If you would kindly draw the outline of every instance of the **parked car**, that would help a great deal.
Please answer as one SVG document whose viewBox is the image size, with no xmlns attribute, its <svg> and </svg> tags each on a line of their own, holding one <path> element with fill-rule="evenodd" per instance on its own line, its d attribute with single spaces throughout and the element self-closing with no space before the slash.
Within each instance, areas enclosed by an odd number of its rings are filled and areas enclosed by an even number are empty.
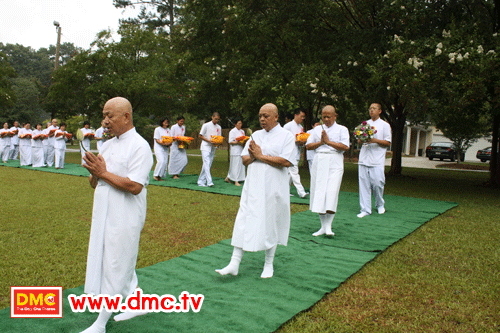
<svg viewBox="0 0 500 333">
<path fill-rule="evenodd" d="M 445 142 L 436 142 L 430 144 L 426 149 L 426 156 L 431 160 L 438 157 L 441 161 L 445 159 L 450 159 L 452 162 L 455 161 L 457 153 L 453 143 Z M 465 155 L 466 154 L 462 153 L 459 160 L 464 161 Z"/>
<path fill-rule="evenodd" d="M 488 147 L 477 151 L 476 158 L 480 159 L 482 163 L 483 162 L 486 162 L 487 160 L 491 160 L 491 151 L 492 147 Z"/>
</svg>

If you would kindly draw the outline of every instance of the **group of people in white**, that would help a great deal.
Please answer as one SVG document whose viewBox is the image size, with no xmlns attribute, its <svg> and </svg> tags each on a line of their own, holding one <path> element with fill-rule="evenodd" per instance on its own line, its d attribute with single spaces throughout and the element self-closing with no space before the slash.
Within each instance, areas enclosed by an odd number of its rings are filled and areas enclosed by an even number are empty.
<svg viewBox="0 0 500 333">
<path fill-rule="evenodd" d="M 64 168 L 64 163 L 66 147 L 66 142 L 71 135 L 66 131 L 66 124 L 62 123 L 58 127 L 58 119 L 52 119 L 47 125 L 45 129 L 42 128 L 42 124 L 38 123 L 33 131 L 30 122 L 25 122 L 22 127 L 16 120 L 11 128 L 6 121 L 0 131 L 1 140 L 0 143 L 0 154 L 2 157 L 2 162 L 5 163 L 9 160 L 17 160 L 19 156 L 21 166 L 43 167 L 48 166 L 50 167 L 55 166 L 56 169 Z"/>
</svg>

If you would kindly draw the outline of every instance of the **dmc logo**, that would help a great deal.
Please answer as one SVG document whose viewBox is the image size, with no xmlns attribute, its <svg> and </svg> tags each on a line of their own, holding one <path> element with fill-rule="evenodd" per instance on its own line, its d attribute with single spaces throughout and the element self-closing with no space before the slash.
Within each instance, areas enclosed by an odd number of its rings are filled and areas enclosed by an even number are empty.
<svg viewBox="0 0 500 333">
<path fill-rule="evenodd" d="M 58 318 L 62 317 L 62 287 L 11 287 L 11 317 L 37 317 Z"/>
</svg>

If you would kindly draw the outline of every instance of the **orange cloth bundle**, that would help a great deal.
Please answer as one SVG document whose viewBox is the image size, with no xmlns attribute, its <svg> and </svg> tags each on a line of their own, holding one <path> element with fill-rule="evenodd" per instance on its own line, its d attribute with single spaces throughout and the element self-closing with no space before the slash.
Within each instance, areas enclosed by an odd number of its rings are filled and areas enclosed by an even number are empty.
<svg viewBox="0 0 500 333">
<path fill-rule="evenodd" d="M 179 144 L 178 148 L 180 149 L 184 149 L 186 144 L 190 144 L 192 140 L 194 140 L 195 139 L 191 137 L 181 136 L 177 136 L 173 138 L 179 142 Z"/>
<path fill-rule="evenodd" d="M 250 137 L 248 136 L 243 136 L 245 135 L 241 136 L 240 136 L 235 139 L 237 141 L 240 143 L 244 143 L 250 139 Z"/>
<path fill-rule="evenodd" d="M 9 133 L 10 132 L 2 132 L 1 134 L 0 132 L 0 136 L 3 137 L 7 136 Z"/>
<path fill-rule="evenodd" d="M 96 136 L 95 135 L 94 133 L 87 133 L 89 134 L 85 134 L 84 137 L 87 138 L 92 139 Z"/>
<path fill-rule="evenodd" d="M 311 135 L 307 133 L 301 133 L 296 135 L 297 141 L 306 142 L 308 138 Z"/>
<path fill-rule="evenodd" d="M 213 135 L 211 137 L 211 142 L 216 145 L 221 145 L 223 142 L 224 138 L 223 136 Z"/>
<path fill-rule="evenodd" d="M 32 137 L 32 135 L 30 134 L 27 134 L 23 135 L 18 136 L 23 139 L 31 139 Z"/>
<path fill-rule="evenodd" d="M 161 142 L 165 144 L 169 144 L 173 142 L 173 138 L 170 136 L 162 136 L 161 138 Z"/>
<path fill-rule="evenodd" d="M 66 133 L 66 137 L 67 139 L 71 139 L 72 138 L 72 134 L 70 133 Z"/>
<path fill-rule="evenodd" d="M 55 136 L 58 137 L 65 135 L 64 134 L 64 132 L 58 132 L 58 134 L 57 132 Z"/>
<path fill-rule="evenodd" d="M 52 129 L 49 131 L 49 135 L 53 135 L 56 131 L 58 129 Z"/>
</svg>

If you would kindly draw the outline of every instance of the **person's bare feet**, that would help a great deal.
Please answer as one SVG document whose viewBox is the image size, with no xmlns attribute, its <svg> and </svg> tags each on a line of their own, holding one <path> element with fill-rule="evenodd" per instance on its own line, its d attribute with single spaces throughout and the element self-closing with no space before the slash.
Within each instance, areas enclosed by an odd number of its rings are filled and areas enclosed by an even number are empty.
<svg viewBox="0 0 500 333">
<path fill-rule="evenodd" d="M 174 175 L 173 178 L 174 179 L 179 179 L 179 176 L 178 175 Z"/>
<path fill-rule="evenodd" d="M 228 177 L 225 178 L 225 182 L 231 183 L 230 182 L 230 181 Z"/>
<path fill-rule="evenodd" d="M 238 182 L 235 182 L 236 187 L 237 186 L 241 186 L 242 185 Z"/>
</svg>

